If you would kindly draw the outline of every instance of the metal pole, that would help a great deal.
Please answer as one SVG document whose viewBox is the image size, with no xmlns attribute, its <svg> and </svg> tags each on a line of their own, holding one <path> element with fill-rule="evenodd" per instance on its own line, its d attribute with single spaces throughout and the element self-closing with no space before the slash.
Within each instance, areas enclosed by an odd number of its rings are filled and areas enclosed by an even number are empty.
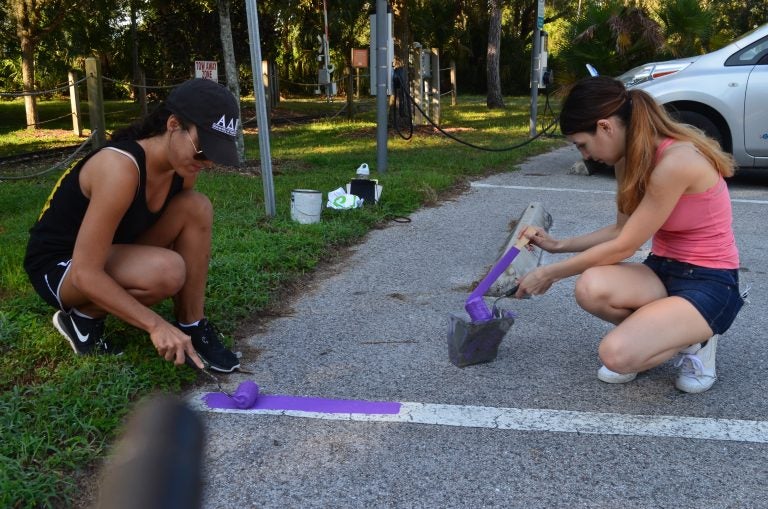
<svg viewBox="0 0 768 509">
<path fill-rule="evenodd" d="M 541 29 L 543 25 L 544 9 L 544 0 L 538 0 L 537 13 L 537 18 L 536 27 L 534 31 L 533 38 L 531 62 L 531 88 L 530 111 L 530 136 L 533 137 L 537 135 L 537 129 L 538 89 L 540 61 L 541 43 L 540 39 Z"/>
<path fill-rule="evenodd" d="M 387 137 L 388 121 L 387 108 L 388 104 L 387 87 L 387 73 L 390 72 L 388 58 L 388 17 L 386 0 L 376 0 L 376 64 L 377 68 L 376 77 L 376 87 L 377 93 L 376 97 L 377 113 L 377 171 L 384 174 L 387 169 Z"/>
<path fill-rule="evenodd" d="M 440 125 L 440 101 L 441 97 L 440 92 L 441 87 L 440 83 L 439 50 L 436 48 L 431 48 L 431 90 L 430 88 L 431 102 L 430 108 L 432 118 L 435 124 Z"/>
<path fill-rule="evenodd" d="M 261 62 L 262 62 L 256 0 L 246 0 L 247 16 L 249 33 L 252 74 L 257 114 L 257 120 L 260 154 L 261 169 L 263 184 L 266 214 L 270 217 L 274 217 L 276 212 L 269 135 L 269 127 L 266 109 L 266 100 L 261 73 Z"/>
<path fill-rule="evenodd" d="M 327 4 L 326 0 L 323 0 L 324 28 L 324 45 L 323 49 L 324 51 L 325 67 L 327 74 L 329 83 L 326 86 L 327 102 L 330 102 L 332 98 L 332 80 L 330 74 L 329 68 L 330 64 L 329 53 L 329 38 L 328 25 L 327 8 Z"/>
<path fill-rule="evenodd" d="M 530 116 L 530 136 L 532 137 L 537 134 L 537 130 L 536 126 L 537 122 L 538 96 L 538 68 L 540 64 L 540 59 L 539 55 L 540 51 L 540 30 L 536 28 L 533 35 L 534 39 L 532 47 L 531 72 Z"/>
</svg>

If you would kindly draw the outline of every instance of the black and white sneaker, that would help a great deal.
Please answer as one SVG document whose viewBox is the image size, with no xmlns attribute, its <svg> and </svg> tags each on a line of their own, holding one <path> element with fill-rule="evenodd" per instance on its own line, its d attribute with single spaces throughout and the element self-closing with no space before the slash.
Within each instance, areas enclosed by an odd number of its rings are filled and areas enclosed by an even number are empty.
<svg viewBox="0 0 768 509">
<path fill-rule="evenodd" d="M 52 322 L 56 329 L 66 338 L 76 355 L 107 354 L 121 355 L 122 352 L 108 345 L 104 338 L 105 319 L 92 319 L 79 316 L 74 313 L 66 313 L 60 310 L 53 315 Z"/>
<path fill-rule="evenodd" d="M 204 318 L 199 321 L 197 325 L 187 327 L 181 325 L 177 322 L 173 322 L 180 330 L 191 337 L 192 344 L 198 355 L 207 367 L 213 370 L 229 374 L 240 367 L 239 360 L 235 354 L 224 346 L 221 340 L 222 336 L 213 324 Z"/>
</svg>

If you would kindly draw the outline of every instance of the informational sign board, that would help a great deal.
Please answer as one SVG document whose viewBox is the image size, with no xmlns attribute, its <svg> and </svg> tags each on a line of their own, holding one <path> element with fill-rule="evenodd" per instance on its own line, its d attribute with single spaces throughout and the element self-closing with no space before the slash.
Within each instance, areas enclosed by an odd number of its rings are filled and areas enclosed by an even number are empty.
<svg viewBox="0 0 768 509">
<path fill-rule="evenodd" d="M 545 0 L 538 0 L 537 9 L 537 27 L 540 31 L 543 27 L 544 23 Z"/>
<path fill-rule="evenodd" d="M 218 81 L 217 61 L 195 61 L 195 77 L 198 78 L 208 79 L 214 81 Z"/>
<path fill-rule="evenodd" d="M 369 66 L 368 61 L 368 49 L 360 49 L 352 48 L 352 68 L 366 68 Z"/>
</svg>

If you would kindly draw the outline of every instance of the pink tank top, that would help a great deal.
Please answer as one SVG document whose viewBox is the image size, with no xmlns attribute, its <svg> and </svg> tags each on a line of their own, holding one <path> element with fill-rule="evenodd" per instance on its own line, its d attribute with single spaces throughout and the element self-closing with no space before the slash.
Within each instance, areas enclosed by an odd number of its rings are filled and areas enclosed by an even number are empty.
<svg viewBox="0 0 768 509">
<path fill-rule="evenodd" d="M 693 194 L 682 195 L 668 218 L 652 238 L 652 252 L 659 256 L 710 268 L 739 269 L 739 257 L 732 226 L 732 212 L 729 192 L 725 180 L 720 176 L 716 184 L 704 192 Z M 666 138 L 659 146 L 656 153 L 656 161 L 658 162 L 664 150 L 677 140 Z"/>
</svg>

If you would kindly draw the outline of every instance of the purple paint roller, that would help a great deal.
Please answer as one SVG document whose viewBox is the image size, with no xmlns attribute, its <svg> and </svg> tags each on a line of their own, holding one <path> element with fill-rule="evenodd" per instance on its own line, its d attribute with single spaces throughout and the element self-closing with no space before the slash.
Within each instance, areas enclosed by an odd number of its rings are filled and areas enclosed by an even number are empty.
<svg viewBox="0 0 768 509">
<path fill-rule="evenodd" d="M 231 399 L 234 403 L 235 407 L 241 409 L 246 409 L 254 406 L 259 395 L 259 388 L 257 384 L 251 380 L 246 380 L 240 384 L 234 393 L 232 394 Z"/>
</svg>

